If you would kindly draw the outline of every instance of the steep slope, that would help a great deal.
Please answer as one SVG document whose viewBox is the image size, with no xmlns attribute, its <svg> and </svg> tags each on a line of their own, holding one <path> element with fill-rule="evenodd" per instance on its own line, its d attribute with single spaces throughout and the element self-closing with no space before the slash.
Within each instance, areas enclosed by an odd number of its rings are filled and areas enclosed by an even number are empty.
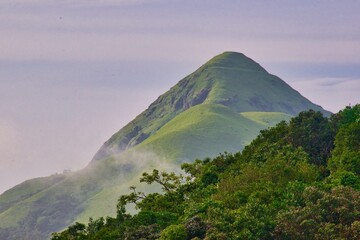
<svg viewBox="0 0 360 240">
<path fill-rule="evenodd" d="M 260 130 L 273 125 L 282 120 L 288 120 L 290 116 L 304 110 L 312 109 L 321 111 L 326 114 L 330 113 L 306 99 L 280 79 L 268 73 L 257 63 L 240 53 L 227 52 L 213 58 L 193 73 L 189 75 L 160 97 L 146 110 L 109 139 L 99 150 L 87 168 L 77 172 L 54 175 L 47 178 L 29 180 L 0 195 L 0 239 L 43 239 L 51 232 L 60 230 L 75 220 L 86 221 L 89 216 L 97 217 L 115 214 L 116 199 L 130 186 L 134 184 L 140 173 L 153 167 L 177 168 L 182 161 L 191 161 L 196 158 L 211 157 L 225 151 L 232 152 L 239 151 L 255 137 Z"/>
<path fill-rule="evenodd" d="M 317 105 L 313 104 L 279 78 L 270 74 L 256 62 L 240 53 L 232 52 L 226 52 L 215 57 L 202 66 L 197 70 L 183 79 L 166 93 L 162 95 L 142 113 L 118 132 L 113 135 L 99 150 L 94 157 L 93 161 L 104 159 L 112 154 L 117 153 L 130 148 L 140 143 L 157 132 L 164 125 L 178 114 L 196 105 L 204 103 L 210 104 L 213 103 L 223 105 L 237 112 L 246 112 L 250 111 L 263 112 L 283 112 L 291 115 L 295 115 L 304 110 L 309 109 L 320 111 L 329 116 L 329 113 Z"/>
</svg>

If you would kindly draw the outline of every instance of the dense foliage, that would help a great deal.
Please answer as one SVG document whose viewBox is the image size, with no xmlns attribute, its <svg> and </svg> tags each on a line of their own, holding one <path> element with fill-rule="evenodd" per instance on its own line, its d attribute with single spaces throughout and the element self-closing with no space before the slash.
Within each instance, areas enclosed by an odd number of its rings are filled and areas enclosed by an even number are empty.
<svg viewBox="0 0 360 240">
<path fill-rule="evenodd" d="M 131 193 L 120 197 L 117 206 L 117 216 L 90 220 L 88 224 L 76 223 L 60 233 L 52 234 L 52 240 L 74 239 L 221 239 L 360 239 L 360 105 L 346 108 L 328 119 L 319 112 L 312 111 L 302 112 L 288 123 L 282 122 L 270 129 L 261 131 L 260 135 L 241 153 L 229 154 L 221 154 L 213 159 L 197 160 L 191 164 L 183 164 L 184 175 L 172 173 L 160 172 L 156 169 L 149 173 L 144 173 L 140 181 L 149 184 L 160 184 L 163 191 L 159 193 L 146 194 L 138 191 L 135 187 L 131 187 Z M 127 204 L 135 204 L 139 211 L 133 216 L 125 212 Z"/>
</svg>

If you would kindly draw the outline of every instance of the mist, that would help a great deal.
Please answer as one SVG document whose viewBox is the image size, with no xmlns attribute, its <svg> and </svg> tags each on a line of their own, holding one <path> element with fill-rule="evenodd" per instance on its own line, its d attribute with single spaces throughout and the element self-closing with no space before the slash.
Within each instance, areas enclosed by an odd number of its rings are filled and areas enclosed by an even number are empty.
<svg viewBox="0 0 360 240">
<path fill-rule="evenodd" d="M 146 194 L 161 190 L 161 186 L 156 183 L 150 185 L 140 182 L 140 178 L 142 177 L 142 173 L 146 172 L 150 173 L 155 169 L 160 171 L 181 173 L 180 165 L 179 163 L 167 161 L 166 156 L 161 156 L 151 151 L 142 149 L 131 149 L 113 155 L 110 158 L 95 162 L 90 163 L 87 167 L 79 171 L 63 173 L 67 178 L 62 182 L 53 187 L 57 193 L 62 191 L 61 189 L 66 187 L 66 193 L 69 193 L 82 201 L 87 200 L 81 204 L 87 210 L 81 214 L 75 221 L 79 221 L 86 222 L 90 217 L 115 216 L 116 212 L 116 205 L 118 198 L 122 195 L 131 193 L 130 186 L 136 187 L 137 191 L 140 191 Z M 130 206 L 128 210 L 132 213 L 136 212 L 135 206 Z M 93 198 L 85 199 L 88 194 L 92 194 Z"/>
</svg>

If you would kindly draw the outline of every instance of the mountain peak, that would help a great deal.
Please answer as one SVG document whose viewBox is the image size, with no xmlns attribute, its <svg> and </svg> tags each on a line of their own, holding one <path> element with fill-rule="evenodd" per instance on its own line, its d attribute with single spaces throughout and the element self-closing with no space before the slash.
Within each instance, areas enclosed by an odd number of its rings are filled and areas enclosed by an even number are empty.
<svg viewBox="0 0 360 240">
<path fill-rule="evenodd" d="M 241 53 L 235 52 L 225 52 L 214 57 L 207 62 L 194 72 L 190 74 L 180 81 L 168 91 L 162 95 L 143 112 L 127 125 L 112 136 L 99 150 L 92 160 L 99 160 L 110 156 L 114 153 L 134 147 L 153 135 L 168 122 L 181 113 L 197 105 L 204 104 L 215 104 L 224 106 L 236 113 L 247 112 L 279 112 L 292 115 L 295 115 L 302 111 L 311 109 L 329 114 L 325 110 L 309 101 L 279 78 L 269 73 L 255 61 Z"/>
<path fill-rule="evenodd" d="M 204 66 L 205 67 L 217 67 L 236 68 L 244 70 L 253 71 L 255 71 L 268 72 L 256 62 L 242 53 L 229 51 L 227 51 L 220 54 L 218 55 L 209 60 Z"/>
</svg>

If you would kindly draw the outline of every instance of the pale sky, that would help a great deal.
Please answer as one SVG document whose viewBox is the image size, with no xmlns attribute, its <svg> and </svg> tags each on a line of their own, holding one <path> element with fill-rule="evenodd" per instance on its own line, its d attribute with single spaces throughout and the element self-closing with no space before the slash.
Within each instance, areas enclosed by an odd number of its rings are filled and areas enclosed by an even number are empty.
<svg viewBox="0 0 360 240">
<path fill-rule="evenodd" d="M 330 111 L 336 112 L 347 105 L 360 103 L 360 1 L 333 1 L 329 0 L 303 1 L 167 0 L 25 0 L 1 0 L 0 5 L 0 193 L 29 178 L 45 176 L 68 169 L 76 170 L 86 166 L 100 146 L 114 133 L 148 107 L 157 97 L 212 57 L 225 51 L 237 51 L 245 54 L 259 63 L 271 73 L 280 77 L 306 97 Z"/>
</svg>

